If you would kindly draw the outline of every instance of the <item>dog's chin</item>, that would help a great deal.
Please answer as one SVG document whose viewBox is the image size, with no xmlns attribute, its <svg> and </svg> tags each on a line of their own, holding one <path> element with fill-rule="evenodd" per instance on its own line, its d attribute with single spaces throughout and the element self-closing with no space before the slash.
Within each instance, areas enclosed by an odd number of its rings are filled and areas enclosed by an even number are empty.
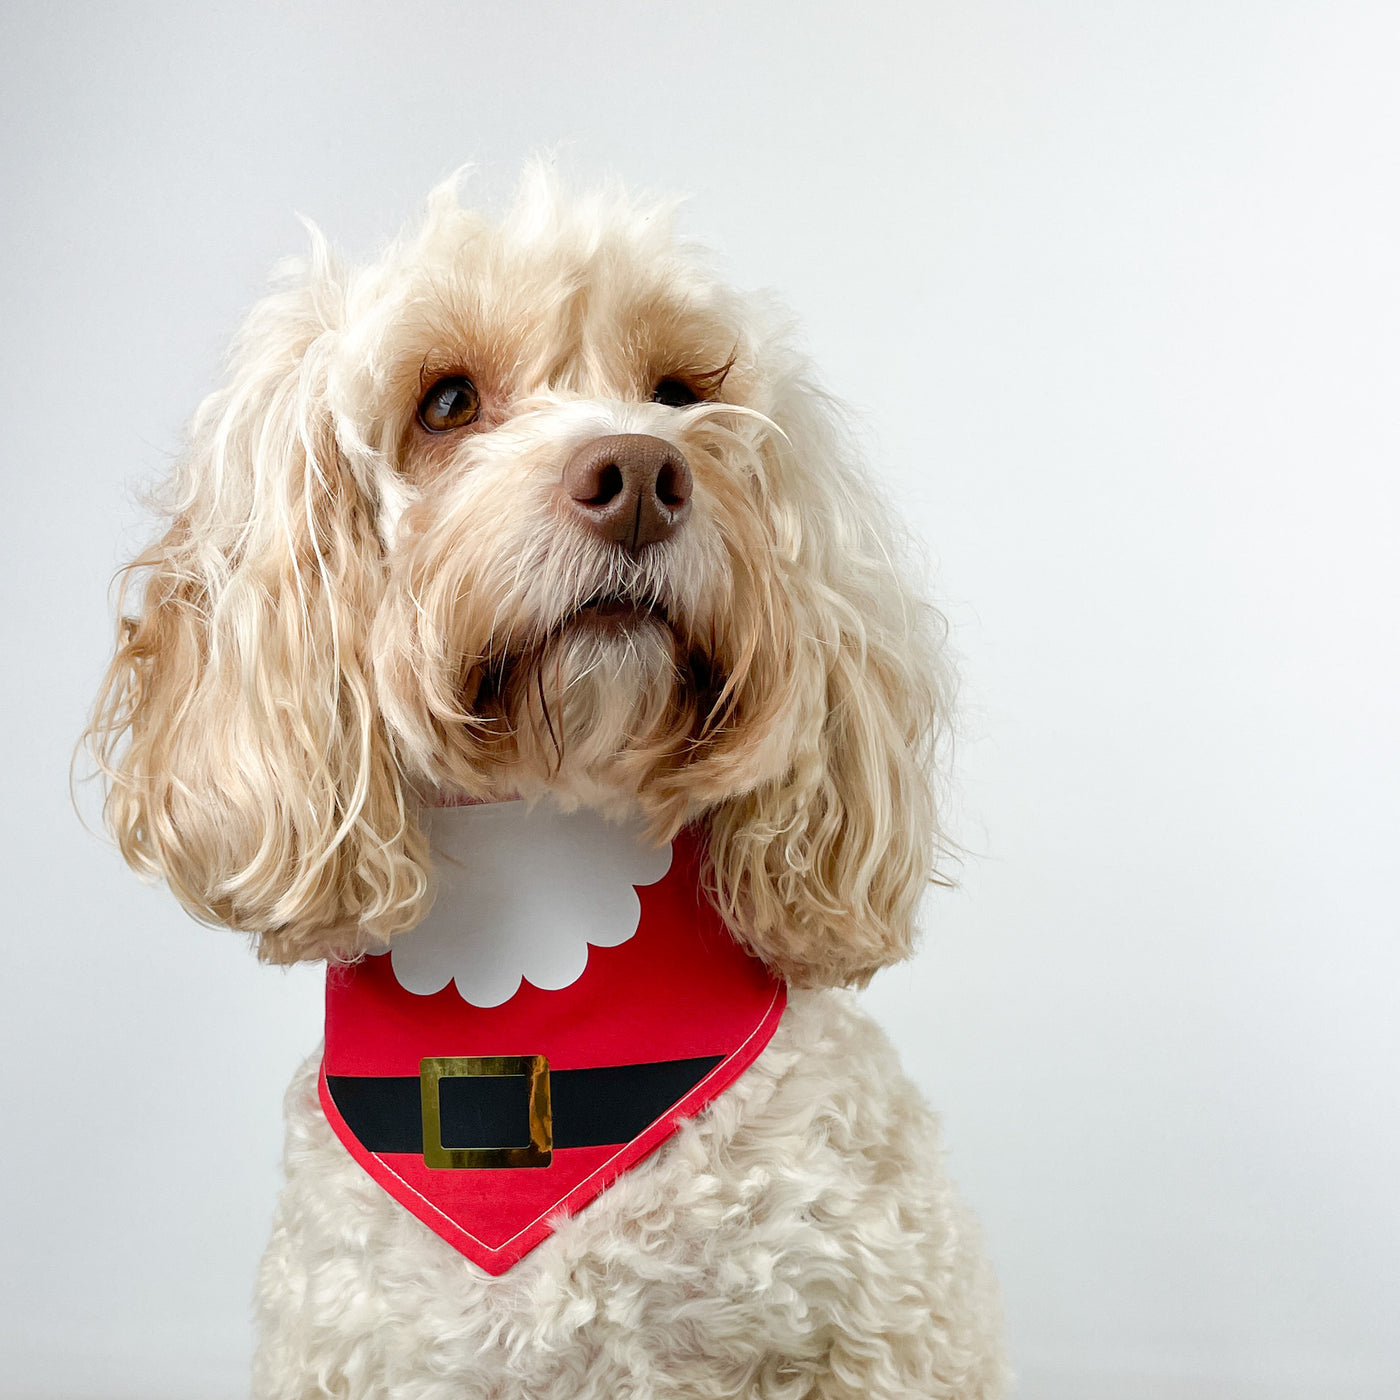
<svg viewBox="0 0 1400 1400">
<path fill-rule="evenodd" d="M 567 735 L 577 736 L 613 722 L 619 716 L 631 716 L 634 722 L 658 711 L 660 699 L 671 697 L 682 682 L 680 642 L 664 615 L 635 605 L 613 602 L 580 608 L 539 652 L 536 696 L 542 691 L 556 709 Z"/>
<path fill-rule="evenodd" d="M 584 605 L 550 631 L 544 641 L 513 660 L 499 699 L 514 737 L 523 780 L 532 777 L 555 786 L 579 783 L 635 789 L 644 769 L 685 738 L 694 709 L 693 680 L 680 639 L 666 617 L 657 610 L 622 601 L 608 600 Z"/>
<path fill-rule="evenodd" d="M 533 661 L 547 691 L 564 704 L 582 684 L 604 685 L 619 703 L 630 690 L 651 692 L 662 677 L 675 678 L 683 647 L 677 632 L 663 609 L 623 598 L 602 597 L 587 601 L 549 629 L 542 642 L 531 648 L 532 656 L 519 658 L 528 667 Z"/>
</svg>

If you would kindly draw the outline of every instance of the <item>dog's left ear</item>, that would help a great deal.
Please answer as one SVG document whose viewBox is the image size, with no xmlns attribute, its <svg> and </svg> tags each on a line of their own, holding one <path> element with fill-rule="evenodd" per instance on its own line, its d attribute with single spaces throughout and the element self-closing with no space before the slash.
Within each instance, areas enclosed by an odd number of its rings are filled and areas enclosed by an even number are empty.
<svg viewBox="0 0 1400 1400">
<path fill-rule="evenodd" d="M 944 848 L 937 823 L 933 764 L 951 689 L 940 651 L 944 621 L 909 585 L 900 561 L 900 533 L 872 490 L 830 401 L 798 375 L 781 387 L 770 415 L 787 438 L 769 457 L 768 521 L 781 574 L 774 584 L 793 611 L 782 702 L 795 723 L 787 771 L 713 810 L 710 817 L 709 855 L 716 902 L 729 925 L 768 963 L 797 985 L 863 985 L 876 970 L 912 951 L 917 906 Z"/>
</svg>

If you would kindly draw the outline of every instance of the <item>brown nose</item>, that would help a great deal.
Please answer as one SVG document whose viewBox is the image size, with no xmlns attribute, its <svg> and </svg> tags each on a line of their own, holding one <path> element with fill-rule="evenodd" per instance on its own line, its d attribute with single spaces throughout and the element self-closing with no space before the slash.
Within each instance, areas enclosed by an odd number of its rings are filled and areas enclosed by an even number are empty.
<svg viewBox="0 0 1400 1400">
<path fill-rule="evenodd" d="M 605 540 L 615 542 L 634 553 L 646 545 L 667 540 L 681 527 L 689 513 L 693 482 L 684 456 L 671 444 L 648 434 L 619 434 L 596 438 L 577 449 L 564 467 L 562 482 L 565 496 L 575 516 Z"/>
</svg>

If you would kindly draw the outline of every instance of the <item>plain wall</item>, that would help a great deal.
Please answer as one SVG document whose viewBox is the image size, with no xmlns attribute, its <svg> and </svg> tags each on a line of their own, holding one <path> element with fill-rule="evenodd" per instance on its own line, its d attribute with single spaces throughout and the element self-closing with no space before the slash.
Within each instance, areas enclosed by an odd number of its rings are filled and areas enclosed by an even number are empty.
<svg viewBox="0 0 1400 1400">
<path fill-rule="evenodd" d="M 1397 1125 L 1397 472 L 1400 10 L 1388 3 L 785 4 L 8 4 L 0 16 L 4 474 L 5 974 L 0 983 L 0 1308 L 5 1396 L 223 1399 L 244 1393 L 252 1280 L 277 1188 L 281 1088 L 318 1036 L 318 973 L 260 969 L 236 935 L 199 928 L 80 826 L 68 803 L 65 767 L 111 645 L 110 575 L 151 533 L 133 495 L 165 471 L 235 325 L 277 257 L 304 247 L 299 210 L 351 252 L 369 253 L 451 167 L 475 159 L 494 193 L 542 146 L 583 179 L 612 169 L 637 186 L 693 192 L 684 227 L 718 245 L 736 282 L 777 287 L 802 318 L 827 382 L 863 416 L 872 459 L 931 553 L 965 677 L 954 827 L 968 851 L 959 890 L 930 898 L 924 952 L 866 994 L 945 1120 L 953 1172 L 981 1214 L 1000 1269 L 1023 1395 L 1041 1400 L 1360 1400 L 1400 1394 L 1400 1129 Z"/>
</svg>

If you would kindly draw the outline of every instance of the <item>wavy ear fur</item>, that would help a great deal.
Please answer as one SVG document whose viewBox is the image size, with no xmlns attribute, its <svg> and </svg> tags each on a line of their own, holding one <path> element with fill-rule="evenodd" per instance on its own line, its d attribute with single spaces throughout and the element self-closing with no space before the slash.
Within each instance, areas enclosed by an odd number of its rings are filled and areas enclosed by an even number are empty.
<svg viewBox="0 0 1400 1400">
<path fill-rule="evenodd" d="M 260 955 L 277 962 L 356 952 L 366 939 L 410 927 L 427 901 L 427 846 L 413 819 L 372 693 L 364 635 L 383 586 L 366 471 L 338 444 L 327 396 L 327 360 L 341 312 L 342 286 L 319 242 L 308 275 L 255 307 L 232 350 L 230 383 L 205 401 L 194 420 L 191 449 L 169 485 L 167 534 L 123 571 L 122 599 L 133 581 L 145 580 L 139 613 L 120 619 L 118 642 L 86 738 L 107 783 L 105 818 L 126 860 L 141 873 L 162 876 L 195 917 L 260 934 Z"/>
<path fill-rule="evenodd" d="M 774 534 L 786 563 L 785 591 L 797 613 L 798 646 L 791 662 L 790 695 L 801 718 L 787 773 L 719 807 L 710 818 L 710 860 L 716 903 L 734 931 L 794 983 L 808 985 L 864 984 L 877 969 L 912 951 L 917 904 L 944 848 L 937 822 L 932 761 L 946 711 L 949 683 L 940 658 L 943 618 L 913 594 L 896 562 L 901 532 L 880 506 L 856 462 L 832 404 L 798 372 L 780 390 L 770 415 L 787 436 L 769 468 L 775 486 L 769 504 Z"/>
</svg>

